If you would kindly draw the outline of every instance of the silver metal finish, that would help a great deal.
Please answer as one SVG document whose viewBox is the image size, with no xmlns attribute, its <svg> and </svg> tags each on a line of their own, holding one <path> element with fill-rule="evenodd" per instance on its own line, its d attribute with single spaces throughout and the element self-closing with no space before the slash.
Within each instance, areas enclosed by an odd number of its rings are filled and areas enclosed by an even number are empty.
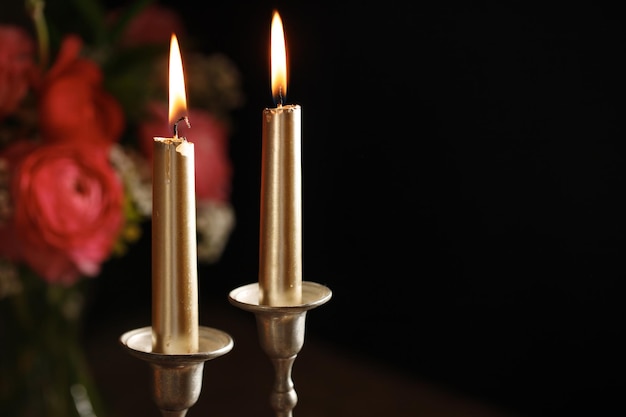
<svg viewBox="0 0 626 417">
<path fill-rule="evenodd" d="M 275 371 L 275 382 L 270 398 L 270 403 L 275 412 L 277 417 L 292 417 L 292 411 L 297 403 L 297 396 L 291 374 L 294 362 L 304 343 L 305 331 L 305 320 L 307 311 L 325 303 L 333 296 L 330 289 L 320 284 L 304 281 L 302 285 L 302 304 L 287 306 L 270 306 L 259 303 L 260 295 L 258 283 L 249 284 L 238 288 L 230 292 L 229 300 L 232 305 L 255 314 L 258 328 L 260 344 L 263 350 L 269 357 L 273 364 Z"/>
<path fill-rule="evenodd" d="M 226 354 L 232 349 L 234 344 L 232 338 L 225 332 L 212 328 L 199 326 L 199 351 L 195 353 L 181 354 L 152 353 L 152 328 L 148 326 L 126 332 L 120 337 L 120 341 L 130 354 L 149 363 L 152 370 L 153 398 L 163 417 L 184 417 L 190 407 L 196 403 L 201 391 L 204 362 Z"/>
</svg>

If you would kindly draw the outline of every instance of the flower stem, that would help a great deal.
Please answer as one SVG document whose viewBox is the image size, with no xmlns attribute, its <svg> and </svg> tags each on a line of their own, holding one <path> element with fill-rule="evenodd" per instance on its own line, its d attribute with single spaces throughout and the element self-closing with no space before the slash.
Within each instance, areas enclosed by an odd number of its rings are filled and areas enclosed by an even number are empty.
<svg viewBox="0 0 626 417">
<path fill-rule="evenodd" d="M 45 0 L 26 0 L 26 9 L 34 24 L 37 36 L 39 48 L 39 61 L 41 69 L 46 69 L 49 62 L 49 36 L 46 19 L 45 20 L 44 12 Z"/>
</svg>

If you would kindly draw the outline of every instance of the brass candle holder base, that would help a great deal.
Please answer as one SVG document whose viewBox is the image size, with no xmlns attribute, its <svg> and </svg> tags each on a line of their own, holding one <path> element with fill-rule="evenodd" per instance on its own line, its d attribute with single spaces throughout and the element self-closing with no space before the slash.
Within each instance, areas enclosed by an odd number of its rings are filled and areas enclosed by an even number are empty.
<svg viewBox="0 0 626 417">
<path fill-rule="evenodd" d="M 270 398 L 270 403 L 275 412 L 277 417 L 291 417 L 293 408 L 297 405 L 297 396 L 291 374 L 294 362 L 304 343 L 306 312 L 327 302 L 331 297 L 332 293 L 330 289 L 320 284 L 304 281 L 302 285 L 302 303 L 294 306 L 271 306 L 259 304 L 259 288 L 258 283 L 250 284 L 237 288 L 229 293 L 229 300 L 232 305 L 255 314 L 258 328 L 261 347 L 271 360 L 275 370 L 275 382 Z"/>
<path fill-rule="evenodd" d="M 190 407 L 196 403 L 201 393 L 204 362 L 226 354 L 232 349 L 234 344 L 232 338 L 225 332 L 212 328 L 200 326 L 199 331 L 199 349 L 198 353 L 180 354 L 165 354 L 152 352 L 152 328 L 148 326 L 126 332 L 120 337 L 120 341 L 130 354 L 149 363 L 152 370 L 153 398 L 163 417 L 184 417 Z"/>
</svg>

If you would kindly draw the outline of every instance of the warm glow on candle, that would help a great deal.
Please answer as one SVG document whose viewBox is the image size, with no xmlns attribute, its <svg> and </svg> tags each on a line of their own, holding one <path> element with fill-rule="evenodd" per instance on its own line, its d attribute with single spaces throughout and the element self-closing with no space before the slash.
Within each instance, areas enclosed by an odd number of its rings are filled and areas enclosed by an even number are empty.
<svg viewBox="0 0 626 417">
<path fill-rule="evenodd" d="M 271 83 L 272 93 L 275 103 L 279 105 L 284 104 L 287 91 L 287 75 L 286 52 L 285 40 L 282 22 L 280 16 L 276 10 L 273 16 L 271 28 Z"/>
<path fill-rule="evenodd" d="M 172 33 L 170 48 L 169 71 L 169 126 L 173 125 L 182 117 L 186 115 L 187 109 L 185 85 L 181 55 L 176 35 Z"/>
<path fill-rule="evenodd" d="M 186 115 L 186 97 L 181 55 L 175 35 L 172 35 L 170 55 L 169 122 L 174 129 L 174 137 L 155 137 L 153 145 L 153 172 L 152 255 L 152 352 L 171 354 L 184 354 L 197 352 L 199 344 L 198 328 L 197 246 L 194 144 L 177 135 L 177 125 L 182 119 L 188 123 Z"/>
<path fill-rule="evenodd" d="M 299 105 L 285 103 L 287 78 L 285 44 L 282 25 L 278 12 L 274 12 L 271 31 L 272 81 L 272 90 L 277 107 L 265 109 L 263 113 L 262 142 L 261 203 L 259 270 L 259 302 L 264 305 L 279 306 L 288 306 L 299 305 L 302 299 L 302 231 L 301 148 L 301 109 Z"/>
</svg>

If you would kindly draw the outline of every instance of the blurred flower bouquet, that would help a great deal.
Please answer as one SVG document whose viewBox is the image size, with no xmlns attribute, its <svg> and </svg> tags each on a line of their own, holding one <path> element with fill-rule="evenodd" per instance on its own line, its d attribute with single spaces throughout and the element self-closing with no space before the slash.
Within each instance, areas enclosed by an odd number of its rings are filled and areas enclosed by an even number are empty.
<svg viewBox="0 0 626 417">
<path fill-rule="evenodd" d="M 3 402 L 8 398 L 17 403 L 34 402 L 15 378 L 28 378 L 43 385 L 36 395 L 41 396 L 42 408 L 30 410 L 38 415 L 56 415 L 51 411 L 58 406 L 58 415 L 70 416 L 58 397 L 69 397 L 77 407 L 76 392 L 44 392 L 42 372 L 52 373 L 53 384 L 65 388 L 58 378 L 72 379 L 87 374 L 79 365 L 66 363 L 72 349 L 61 339 L 76 340 L 76 322 L 80 317 L 81 287 L 88 277 L 97 277 L 104 262 L 114 256 L 122 256 L 141 235 L 143 223 L 149 221 L 152 212 L 151 155 L 153 137 L 172 134 L 167 119 L 167 67 L 170 35 L 175 32 L 180 40 L 187 84 L 194 86 L 188 93 L 190 128 L 179 132 L 195 144 L 198 245 L 199 262 L 218 261 L 234 224 L 234 215 L 229 200 L 232 168 L 228 156 L 228 140 L 231 129 L 229 114 L 242 103 L 238 71 L 228 58 L 220 54 L 208 55 L 187 50 L 188 41 L 179 14 L 152 1 L 141 0 L 119 10 L 106 10 L 98 0 L 83 0 L 45 4 L 43 0 L 26 0 L 24 9 L 32 25 L 0 24 L 0 357 L 0 409 L 9 410 Z M 57 349 L 52 358 L 40 358 L 41 352 Z"/>
</svg>

